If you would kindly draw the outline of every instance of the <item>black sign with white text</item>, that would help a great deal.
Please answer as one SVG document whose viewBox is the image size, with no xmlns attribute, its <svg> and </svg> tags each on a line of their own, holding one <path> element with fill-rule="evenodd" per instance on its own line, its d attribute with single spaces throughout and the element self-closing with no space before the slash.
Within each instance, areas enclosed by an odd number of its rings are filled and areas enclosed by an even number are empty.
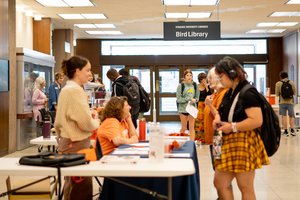
<svg viewBox="0 0 300 200">
<path fill-rule="evenodd" d="M 209 22 L 164 22 L 164 40 L 215 40 L 220 39 L 220 22 L 218 21 L 211 21 Z"/>
</svg>

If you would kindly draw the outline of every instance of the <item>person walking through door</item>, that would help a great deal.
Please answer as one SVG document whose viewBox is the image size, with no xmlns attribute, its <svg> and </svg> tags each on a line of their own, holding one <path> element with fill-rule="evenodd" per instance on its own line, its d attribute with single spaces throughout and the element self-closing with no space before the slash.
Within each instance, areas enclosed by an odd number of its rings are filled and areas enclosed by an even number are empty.
<svg viewBox="0 0 300 200">
<path fill-rule="evenodd" d="M 294 124 L 295 119 L 294 108 L 294 96 L 296 91 L 294 82 L 293 81 L 288 79 L 288 73 L 283 71 L 279 73 L 280 79 L 281 80 L 277 82 L 275 86 L 275 95 L 280 98 L 279 99 L 279 113 L 282 117 L 282 124 L 284 131 L 283 135 L 287 137 L 289 136 L 289 134 L 287 126 L 287 120 L 289 120 L 290 130 L 290 132 L 292 136 L 296 136 L 295 129 L 294 131 L 295 122 Z"/>
<path fill-rule="evenodd" d="M 130 111 L 133 123 L 135 128 L 137 128 L 137 121 L 139 113 L 140 106 L 139 105 L 140 101 L 136 102 L 138 103 L 131 101 L 128 95 L 127 97 L 125 93 L 124 95 L 124 90 L 123 88 L 127 86 L 125 86 L 130 80 L 125 76 L 120 75 L 116 69 L 112 68 L 113 69 L 109 69 L 107 73 L 107 77 L 113 82 L 112 87 L 112 96 L 125 96 L 128 98 L 128 103 L 131 107 Z M 133 80 L 132 83 L 132 84 L 136 84 Z M 137 89 L 138 90 L 138 85 L 136 85 Z M 137 91 L 138 94 L 139 91 Z"/>
</svg>

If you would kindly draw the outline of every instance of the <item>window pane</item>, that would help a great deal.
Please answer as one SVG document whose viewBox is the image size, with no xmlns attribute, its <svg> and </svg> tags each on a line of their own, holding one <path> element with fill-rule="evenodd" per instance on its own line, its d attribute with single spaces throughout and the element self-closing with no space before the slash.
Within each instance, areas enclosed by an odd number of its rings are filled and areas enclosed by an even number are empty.
<svg viewBox="0 0 300 200">
<path fill-rule="evenodd" d="M 102 55 L 199 55 L 220 54 L 224 55 L 233 54 L 266 54 L 267 50 L 267 44 L 266 39 L 233 40 L 219 40 L 197 41 L 174 41 L 152 40 L 138 40 L 114 41 L 102 41 L 101 44 Z"/>
<path fill-rule="evenodd" d="M 170 115 L 178 114 L 177 109 L 176 97 L 164 97 L 160 99 L 160 113 L 158 114 L 163 115 L 168 115 L 172 114 Z"/>
<path fill-rule="evenodd" d="M 161 69 L 163 70 L 159 70 L 159 79 L 160 85 L 159 92 L 162 93 L 176 93 L 177 87 L 179 83 L 179 69 Z"/>
</svg>

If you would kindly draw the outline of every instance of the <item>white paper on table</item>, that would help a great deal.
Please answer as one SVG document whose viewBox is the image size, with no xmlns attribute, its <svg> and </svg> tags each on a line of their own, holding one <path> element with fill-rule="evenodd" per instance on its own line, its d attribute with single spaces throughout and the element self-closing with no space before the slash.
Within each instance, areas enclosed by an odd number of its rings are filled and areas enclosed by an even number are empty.
<svg viewBox="0 0 300 200">
<path fill-rule="evenodd" d="M 197 108 L 193 106 L 191 102 L 189 101 L 186 107 L 186 111 L 194 118 L 197 118 L 198 110 Z"/>
<path fill-rule="evenodd" d="M 130 146 L 137 147 L 149 147 L 149 143 L 132 143 L 134 144 L 130 144 Z"/>
<path fill-rule="evenodd" d="M 191 157 L 189 153 L 166 153 L 165 152 L 164 157 L 170 157 L 185 158 L 190 158 Z"/>
<path fill-rule="evenodd" d="M 124 154 L 129 155 L 148 155 L 149 148 L 145 149 L 130 149 L 132 150 L 124 149 L 117 149 L 111 153 L 113 154 L 111 155 L 126 155 Z"/>
<path fill-rule="evenodd" d="M 103 156 L 100 160 L 101 163 L 116 164 L 121 164 L 126 163 L 135 164 L 139 161 L 140 157 L 138 156 L 116 156 L 107 155 Z"/>
</svg>

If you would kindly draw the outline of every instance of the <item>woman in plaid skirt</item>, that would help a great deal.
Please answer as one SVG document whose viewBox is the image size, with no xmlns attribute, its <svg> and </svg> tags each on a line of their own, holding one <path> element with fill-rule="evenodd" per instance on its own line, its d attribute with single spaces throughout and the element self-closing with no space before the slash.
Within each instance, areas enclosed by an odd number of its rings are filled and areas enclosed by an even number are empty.
<svg viewBox="0 0 300 200">
<path fill-rule="evenodd" d="M 258 93 L 256 89 L 250 89 L 241 96 L 237 96 L 242 88 L 249 83 L 246 79 L 246 73 L 238 61 L 230 57 L 223 57 L 215 66 L 215 71 L 224 87 L 229 89 L 228 90 L 224 97 L 213 122 L 213 126 L 219 131 L 222 131 L 222 139 L 221 156 L 215 159 L 215 171 L 214 184 L 222 200 L 230 200 L 234 199 L 231 183 L 234 178 L 236 179 L 238 187 L 241 192 L 243 200 L 255 200 L 254 182 L 255 170 L 262 167 L 262 165 L 269 165 L 269 160 L 264 145 L 258 133 L 256 133 L 256 129 L 260 128 L 263 122 L 263 116 L 259 101 L 257 97 Z M 236 99 L 236 105 L 232 107 L 232 105 Z"/>
</svg>

